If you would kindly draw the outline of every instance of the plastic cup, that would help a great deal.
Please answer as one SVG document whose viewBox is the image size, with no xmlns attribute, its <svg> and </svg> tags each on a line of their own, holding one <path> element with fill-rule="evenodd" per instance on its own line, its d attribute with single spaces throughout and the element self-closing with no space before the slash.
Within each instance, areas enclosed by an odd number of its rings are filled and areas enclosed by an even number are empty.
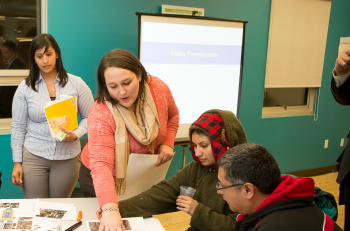
<svg viewBox="0 0 350 231">
<path fill-rule="evenodd" d="M 186 186 L 180 186 L 180 195 L 188 196 L 189 197 L 193 198 L 194 195 L 196 191 L 196 189 Z"/>
</svg>

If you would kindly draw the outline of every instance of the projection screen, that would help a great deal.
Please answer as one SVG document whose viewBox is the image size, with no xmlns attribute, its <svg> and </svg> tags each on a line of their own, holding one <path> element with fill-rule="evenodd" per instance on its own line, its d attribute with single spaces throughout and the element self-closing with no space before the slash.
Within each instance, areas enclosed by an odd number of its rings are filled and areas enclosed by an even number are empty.
<svg viewBox="0 0 350 231">
<path fill-rule="evenodd" d="M 212 109 L 230 110 L 238 117 L 243 59 L 245 25 L 248 21 L 242 21 L 204 17 L 137 13 L 139 20 L 139 58 L 148 73 L 161 79 L 169 86 L 180 114 L 180 127 L 176 138 L 183 138 L 188 137 L 188 128 L 204 111 Z"/>
</svg>

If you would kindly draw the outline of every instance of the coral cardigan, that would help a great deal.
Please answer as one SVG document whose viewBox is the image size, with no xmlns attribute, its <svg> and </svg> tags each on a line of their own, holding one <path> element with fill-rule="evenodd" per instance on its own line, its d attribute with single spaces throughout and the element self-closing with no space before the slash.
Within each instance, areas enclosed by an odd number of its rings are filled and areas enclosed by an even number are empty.
<svg viewBox="0 0 350 231">
<path fill-rule="evenodd" d="M 88 143 L 84 148 L 81 157 L 83 165 L 91 170 L 95 191 L 100 207 L 107 203 L 118 203 L 115 187 L 115 137 L 116 125 L 112 115 L 105 103 L 101 103 L 95 102 L 91 108 L 89 113 L 87 122 L 88 126 Z M 148 76 L 149 87 L 156 106 L 161 127 L 159 128 L 158 135 L 154 142 L 156 152 L 160 145 L 164 144 L 173 148 L 175 139 L 179 124 L 179 112 L 169 88 L 163 81 L 156 77 Z M 147 146 L 140 143 L 128 132 L 130 148 L 130 153 L 141 153 L 143 154 L 150 153 Z"/>
</svg>

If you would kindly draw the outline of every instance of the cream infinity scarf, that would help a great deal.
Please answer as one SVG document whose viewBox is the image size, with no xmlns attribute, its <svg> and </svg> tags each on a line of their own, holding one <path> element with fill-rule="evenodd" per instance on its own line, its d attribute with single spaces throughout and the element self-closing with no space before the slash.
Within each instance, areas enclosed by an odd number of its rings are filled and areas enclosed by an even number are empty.
<svg viewBox="0 0 350 231">
<path fill-rule="evenodd" d="M 129 147 L 128 130 L 134 138 L 143 145 L 147 145 L 151 153 L 155 152 L 153 142 L 158 134 L 158 129 L 161 128 L 155 103 L 152 97 L 148 84 L 145 82 L 143 98 L 142 97 L 136 101 L 136 112 L 134 113 L 131 108 L 127 108 L 118 104 L 114 105 L 109 101 L 105 101 L 107 106 L 111 112 L 116 123 L 115 142 L 115 159 L 116 181 L 116 191 L 117 195 L 124 195 L 126 188 L 126 180 L 125 180 L 128 161 L 130 151 Z"/>
</svg>

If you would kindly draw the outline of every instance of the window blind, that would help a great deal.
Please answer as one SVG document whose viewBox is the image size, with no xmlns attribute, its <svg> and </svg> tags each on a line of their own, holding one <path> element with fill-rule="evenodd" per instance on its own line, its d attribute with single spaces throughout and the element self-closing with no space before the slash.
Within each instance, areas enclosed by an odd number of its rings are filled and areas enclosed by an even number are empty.
<svg viewBox="0 0 350 231">
<path fill-rule="evenodd" d="M 320 87 L 322 78 L 323 66 L 331 4 L 331 0 L 272 0 L 271 7 L 269 37 L 265 81 L 265 88 L 309 87 Z"/>
</svg>

